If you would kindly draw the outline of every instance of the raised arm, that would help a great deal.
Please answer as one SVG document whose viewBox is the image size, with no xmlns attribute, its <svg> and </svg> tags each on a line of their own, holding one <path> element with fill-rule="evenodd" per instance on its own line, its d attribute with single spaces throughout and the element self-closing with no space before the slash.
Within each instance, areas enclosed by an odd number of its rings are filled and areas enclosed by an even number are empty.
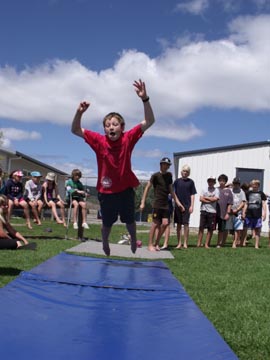
<svg viewBox="0 0 270 360">
<path fill-rule="evenodd" d="M 150 99 L 148 95 L 147 94 L 145 84 L 140 78 L 138 81 L 134 81 L 133 85 L 137 94 L 141 99 L 143 103 L 144 109 L 144 119 L 141 123 L 141 127 L 143 132 L 145 132 L 155 121 L 154 114 L 150 103 Z"/>
<path fill-rule="evenodd" d="M 87 110 L 91 103 L 84 101 L 80 103 L 78 108 L 73 119 L 71 128 L 71 132 L 76 135 L 80 137 L 84 138 L 84 128 L 81 127 L 81 120 L 83 113 Z"/>
</svg>

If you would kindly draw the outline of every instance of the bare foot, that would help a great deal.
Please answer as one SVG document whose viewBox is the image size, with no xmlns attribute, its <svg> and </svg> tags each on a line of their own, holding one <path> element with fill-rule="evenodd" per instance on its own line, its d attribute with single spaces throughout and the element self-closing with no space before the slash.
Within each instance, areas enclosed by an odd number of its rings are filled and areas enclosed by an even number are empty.
<svg viewBox="0 0 270 360">
<path fill-rule="evenodd" d="M 57 224 L 63 224 L 63 221 L 61 220 L 57 220 Z"/>
<path fill-rule="evenodd" d="M 150 246 L 148 246 L 148 250 L 151 251 L 156 251 L 156 248 L 152 245 Z"/>
<path fill-rule="evenodd" d="M 185 243 L 183 247 L 185 248 L 183 249 L 185 249 L 189 248 L 188 247 Z"/>
<path fill-rule="evenodd" d="M 28 229 L 32 230 L 33 229 L 30 223 L 27 223 L 27 225 Z"/>
<path fill-rule="evenodd" d="M 177 249 L 181 249 L 182 245 L 183 244 L 179 244 L 174 248 Z"/>
<path fill-rule="evenodd" d="M 205 248 L 209 249 L 210 247 L 209 246 L 205 244 Z"/>
<path fill-rule="evenodd" d="M 155 248 L 156 251 L 160 251 L 160 249 L 159 245 L 156 245 Z"/>
</svg>

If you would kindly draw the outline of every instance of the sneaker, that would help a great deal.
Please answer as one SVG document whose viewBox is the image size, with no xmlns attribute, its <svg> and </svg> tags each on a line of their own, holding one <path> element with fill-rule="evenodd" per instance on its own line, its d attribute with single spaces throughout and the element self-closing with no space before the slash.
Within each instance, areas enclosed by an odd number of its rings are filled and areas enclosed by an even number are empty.
<svg viewBox="0 0 270 360">
<path fill-rule="evenodd" d="M 87 223 L 83 223 L 82 226 L 84 229 L 89 229 L 89 227 Z"/>
<path fill-rule="evenodd" d="M 77 223 L 73 223 L 73 229 L 78 229 L 78 224 Z"/>
</svg>

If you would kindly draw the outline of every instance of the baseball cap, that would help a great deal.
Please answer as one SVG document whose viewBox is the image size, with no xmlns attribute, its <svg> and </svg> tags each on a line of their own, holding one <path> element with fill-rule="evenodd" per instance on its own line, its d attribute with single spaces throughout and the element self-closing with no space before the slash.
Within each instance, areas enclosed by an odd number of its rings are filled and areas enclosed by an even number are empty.
<svg viewBox="0 0 270 360">
<path fill-rule="evenodd" d="M 240 178 L 236 177 L 234 178 L 232 183 L 235 184 L 240 184 L 241 183 Z"/>
<path fill-rule="evenodd" d="M 20 170 L 18 170 L 14 172 L 13 175 L 21 177 L 23 176 L 23 172 Z"/>
<path fill-rule="evenodd" d="M 171 165 L 171 160 L 167 157 L 165 157 L 160 160 L 160 164 L 165 163 L 169 165 Z"/>
<path fill-rule="evenodd" d="M 216 181 L 216 178 L 213 176 L 209 176 L 207 179 L 207 181 L 210 180 Z"/>
<path fill-rule="evenodd" d="M 39 171 L 34 171 L 29 174 L 33 177 L 41 177 L 42 176 Z"/>
</svg>

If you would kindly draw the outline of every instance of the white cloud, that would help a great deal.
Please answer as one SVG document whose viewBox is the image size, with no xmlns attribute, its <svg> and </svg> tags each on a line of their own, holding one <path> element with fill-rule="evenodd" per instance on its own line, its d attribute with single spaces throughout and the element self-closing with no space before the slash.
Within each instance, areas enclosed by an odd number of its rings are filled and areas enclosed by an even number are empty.
<svg viewBox="0 0 270 360">
<path fill-rule="evenodd" d="M 270 111 L 270 74 L 269 70 L 270 44 L 268 36 L 270 32 L 270 15 L 263 15 L 255 17 L 239 17 L 228 26 L 229 34 L 227 38 L 214 41 L 207 41 L 200 38 L 185 39 L 184 43 L 180 41 L 173 46 L 168 46 L 158 58 L 152 58 L 141 52 L 130 50 L 123 52 L 113 67 L 98 73 L 87 68 L 75 60 L 69 61 L 56 60 L 35 68 L 27 68 L 19 72 L 9 67 L 0 68 L 0 117 L 25 122 L 48 122 L 60 124 L 70 124 L 77 105 L 83 99 L 90 100 L 91 105 L 84 117 L 83 125 L 87 127 L 96 123 L 100 124 L 104 114 L 114 110 L 123 114 L 129 127 L 142 120 L 143 112 L 141 103 L 132 87 L 132 82 L 143 75 L 154 110 L 157 119 L 156 123 L 146 135 L 173 139 L 186 140 L 202 135 L 202 131 L 194 125 L 183 119 L 197 110 L 207 107 L 226 109 L 234 108 L 249 111 Z M 39 134 L 23 132 L 22 135 L 32 139 Z M 15 136 L 15 131 L 11 130 L 10 136 Z"/>
<path fill-rule="evenodd" d="M 209 6 L 209 0 L 186 0 L 188 1 L 178 3 L 176 7 L 176 11 L 178 11 L 190 13 L 194 15 L 198 15 L 204 12 Z"/>
<path fill-rule="evenodd" d="M 11 142 L 14 141 L 34 140 L 38 140 L 41 138 L 41 134 L 35 131 L 26 131 L 18 129 L 12 128 L 0 128 L 0 132 L 1 132 L 3 136 L 1 139 L 3 148 L 8 148 L 11 146 Z"/>
</svg>

